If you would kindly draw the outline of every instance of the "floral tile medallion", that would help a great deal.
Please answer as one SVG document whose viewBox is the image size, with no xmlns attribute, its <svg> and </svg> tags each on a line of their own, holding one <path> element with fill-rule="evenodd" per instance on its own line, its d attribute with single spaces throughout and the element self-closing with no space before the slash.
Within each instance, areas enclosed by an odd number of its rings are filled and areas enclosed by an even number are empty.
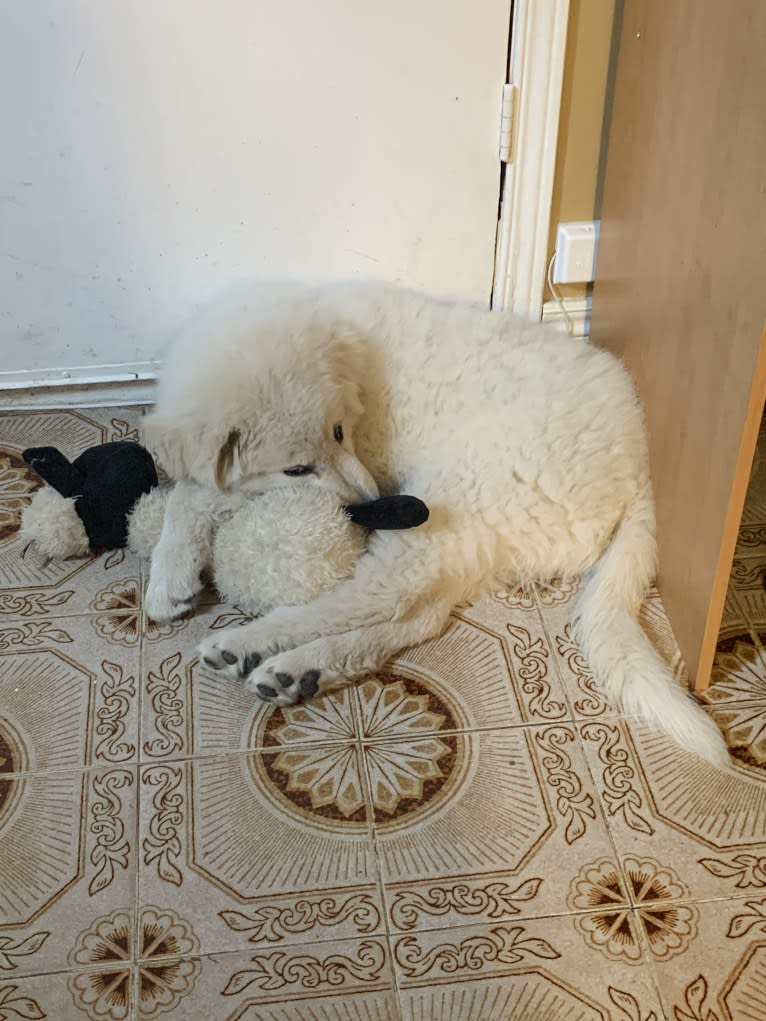
<svg viewBox="0 0 766 1021">
<path fill-rule="evenodd" d="M 692 904 L 682 904 L 677 901 L 689 897 L 689 891 L 673 871 L 654 860 L 628 856 L 623 859 L 622 868 L 614 861 L 605 859 L 583 866 L 570 887 L 569 904 L 572 909 L 586 913 L 575 915 L 574 923 L 588 944 L 612 959 L 621 959 L 631 963 L 640 963 L 643 957 L 643 944 L 637 929 L 641 931 L 652 957 L 665 960 L 683 953 L 698 933 L 698 909 Z"/>
<path fill-rule="evenodd" d="M 124 1021 L 135 1016 L 149 1021 L 177 1006 L 193 989 L 200 967 L 198 959 L 178 956 L 193 953 L 198 949 L 197 939 L 187 922 L 171 911 L 148 907 L 141 912 L 136 935 L 131 914 L 122 910 L 96 919 L 87 930 L 80 933 L 70 955 L 70 964 L 79 970 L 69 978 L 68 984 L 74 1003 L 93 1021 Z"/>
</svg>

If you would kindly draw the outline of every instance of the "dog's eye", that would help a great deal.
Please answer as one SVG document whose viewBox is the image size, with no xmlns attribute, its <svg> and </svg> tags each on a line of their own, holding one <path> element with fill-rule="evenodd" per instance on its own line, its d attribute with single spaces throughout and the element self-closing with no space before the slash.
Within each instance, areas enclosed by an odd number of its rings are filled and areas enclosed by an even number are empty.
<svg viewBox="0 0 766 1021">
<path fill-rule="evenodd" d="M 313 474 L 315 470 L 314 466 L 310 465 L 299 465 L 284 470 L 284 474 L 288 476 L 303 476 Z"/>
<path fill-rule="evenodd" d="M 334 427 L 333 432 L 334 439 L 339 443 L 342 443 L 344 437 L 343 428 L 341 423 L 337 423 Z"/>
</svg>

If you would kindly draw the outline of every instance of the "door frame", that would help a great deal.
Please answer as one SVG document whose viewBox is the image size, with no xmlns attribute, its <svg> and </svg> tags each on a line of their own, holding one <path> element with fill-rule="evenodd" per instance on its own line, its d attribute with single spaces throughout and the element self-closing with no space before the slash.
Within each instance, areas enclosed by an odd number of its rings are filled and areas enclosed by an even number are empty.
<svg viewBox="0 0 766 1021">
<path fill-rule="evenodd" d="M 542 316 L 550 220 L 553 191 L 570 0 L 513 0 L 508 81 L 515 86 L 511 150 L 502 178 L 492 300 L 493 307 L 507 309 L 525 317 L 539 320 Z"/>
</svg>

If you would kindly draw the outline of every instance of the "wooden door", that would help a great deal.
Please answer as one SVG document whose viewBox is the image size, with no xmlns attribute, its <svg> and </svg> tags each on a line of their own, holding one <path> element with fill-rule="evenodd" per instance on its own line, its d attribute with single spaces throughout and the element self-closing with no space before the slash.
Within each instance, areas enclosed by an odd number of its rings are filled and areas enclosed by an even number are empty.
<svg viewBox="0 0 766 1021">
<path fill-rule="evenodd" d="M 646 409 L 657 510 L 660 565 L 659 587 L 680 647 L 698 688 L 708 683 L 757 431 L 766 395 L 766 116 L 766 4 L 761 0 L 676 0 L 624 0 L 601 214 L 601 239 L 593 301 L 592 339 L 624 357 L 635 376 Z"/>
</svg>

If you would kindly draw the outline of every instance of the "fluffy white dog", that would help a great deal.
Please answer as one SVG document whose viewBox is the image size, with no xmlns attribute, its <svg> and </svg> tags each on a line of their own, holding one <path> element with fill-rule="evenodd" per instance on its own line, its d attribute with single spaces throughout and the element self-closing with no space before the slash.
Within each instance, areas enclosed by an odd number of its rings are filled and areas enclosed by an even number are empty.
<svg viewBox="0 0 766 1021">
<path fill-rule="evenodd" d="M 349 284 L 323 288 L 258 286 L 240 290 L 196 319 L 171 350 L 154 413 L 146 421 L 145 440 L 171 475 L 180 480 L 153 558 L 146 605 L 150 616 L 161 620 L 185 612 L 199 584 L 194 540 L 205 487 L 256 493 L 286 483 L 329 488 L 345 499 L 406 491 L 424 499 L 432 511 L 427 525 L 411 531 L 374 533 L 351 578 L 305 605 L 279 608 L 246 626 L 217 633 L 200 650 L 208 666 L 245 679 L 249 688 L 270 704 L 286 705 L 376 669 L 397 651 L 440 633 L 454 605 L 480 597 L 495 583 L 585 575 L 576 633 L 594 676 L 609 699 L 712 763 L 727 765 L 726 745 L 712 720 L 676 683 L 637 622 L 638 611 L 655 572 L 654 515 L 642 414 L 629 375 L 612 354 L 508 314 L 434 300 L 382 284 Z"/>
</svg>

